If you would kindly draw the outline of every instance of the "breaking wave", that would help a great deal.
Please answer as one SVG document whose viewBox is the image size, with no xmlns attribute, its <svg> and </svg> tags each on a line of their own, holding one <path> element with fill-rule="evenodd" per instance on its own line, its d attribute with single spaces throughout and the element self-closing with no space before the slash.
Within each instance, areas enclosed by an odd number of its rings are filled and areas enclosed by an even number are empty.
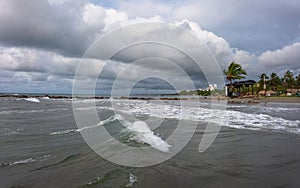
<svg viewBox="0 0 300 188">
<path fill-rule="evenodd" d="M 41 101 L 39 99 L 35 98 L 25 98 L 24 100 L 28 101 L 29 102 L 39 103 Z"/>
<path fill-rule="evenodd" d="M 205 107 L 181 107 L 180 105 L 168 104 L 164 104 L 154 103 L 148 104 L 144 101 L 125 101 L 125 100 L 115 104 L 115 110 L 119 111 L 133 116 L 141 114 L 161 118 L 168 118 L 190 120 L 195 121 L 220 123 L 221 117 L 217 114 L 224 114 L 223 123 L 222 125 L 224 126 L 241 129 L 246 129 L 259 130 L 264 129 L 285 131 L 295 133 L 300 133 L 300 120 L 291 120 L 285 119 L 281 117 L 274 117 L 268 114 L 262 113 L 263 109 L 260 111 L 261 113 L 250 113 L 232 110 L 233 109 L 226 110 L 212 109 Z M 291 110 L 288 108 L 281 108 L 280 110 Z M 185 113 L 183 115 L 183 109 Z M 263 107 L 257 107 L 260 108 L 265 108 Z"/>
<path fill-rule="evenodd" d="M 70 129 L 58 131 L 50 133 L 50 135 L 63 135 L 87 130 L 108 124 L 109 123 L 117 120 L 126 126 L 126 130 L 123 130 L 123 134 L 124 132 L 128 133 L 127 135 L 130 140 L 135 141 L 142 144 L 147 144 L 156 149 L 163 152 L 168 152 L 171 146 L 161 138 L 154 133 L 144 121 L 136 121 L 132 123 L 125 120 L 121 115 L 117 114 L 115 115 L 110 117 L 104 120 L 93 126 L 91 126 L 75 129 Z"/>
</svg>

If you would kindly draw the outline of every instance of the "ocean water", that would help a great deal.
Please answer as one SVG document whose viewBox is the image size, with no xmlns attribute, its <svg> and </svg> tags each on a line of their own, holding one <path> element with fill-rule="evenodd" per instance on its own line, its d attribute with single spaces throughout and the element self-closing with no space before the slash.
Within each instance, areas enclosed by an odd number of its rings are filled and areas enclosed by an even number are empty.
<svg viewBox="0 0 300 188">
<path fill-rule="evenodd" d="M 200 107 L 196 105 L 194 100 L 185 101 L 186 105 L 182 107 L 179 101 L 165 100 L 167 101 L 153 100 L 154 101 L 116 99 L 112 105 L 110 99 L 101 99 L 95 101 L 97 111 L 102 118 L 98 123 L 93 126 L 82 127 L 78 128 L 74 119 L 71 99 L 27 98 L 0 98 L 0 187 L 163 187 L 300 187 L 300 181 L 298 177 L 300 173 L 300 104 L 287 103 L 235 104 L 226 104 L 226 112 L 222 109 L 211 109 L 211 105 L 206 101 L 200 101 Z M 175 130 L 177 123 L 182 120 L 199 122 L 193 137 L 183 150 L 167 161 L 153 166 L 138 168 L 120 166 L 104 159 L 95 153 L 85 142 L 80 133 L 86 131 L 92 131 L 104 126 L 111 133 L 121 142 L 138 147 L 146 145 L 160 152 L 168 152 L 172 149 L 172 145 L 164 140 Z M 218 115 L 222 113 L 226 114 L 221 129 L 212 145 L 204 152 L 198 152 L 198 146 L 204 133 L 208 120 L 218 123 Z M 74 103 L 82 104 L 82 108 L 76 109 L 84 112 L 93 104 L 94 100 L 78 99 Z M 150 126 L 146 121 L 150 119 L 158 122 L 157 127 Z M 120 122 L 126 125 L 126 130 L 119 126 Z M 135 121 L 130 121 L 130 116 L 135 117 Z"/>
</svg>

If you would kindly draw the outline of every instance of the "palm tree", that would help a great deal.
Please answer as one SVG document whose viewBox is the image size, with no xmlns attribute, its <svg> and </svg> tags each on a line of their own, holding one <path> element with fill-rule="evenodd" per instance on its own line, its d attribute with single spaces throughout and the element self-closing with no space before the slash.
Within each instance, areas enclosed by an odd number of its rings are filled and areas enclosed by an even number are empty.
<svg viewBox="0 0 300 188">
<path fill-rule="evenodd" d="M 272 74 L 271 72 L 270 79 L 268 82 L 269 86 L 271 87 L 273 91 L 276 91 L 277 87 L 277 86 L 281 84 L 281 81 L 279 77 L 276 73 L 273 72 Z"/>
<path fill-rule="evenodd" d="M 229 82 L 230 84 L 230 88 L 232 92 L 233 86 L 232 81 L 235 80 L 242 79 L 246 77 L 243 75 L 247 75 L 247 73 L 243 68 L 242 70 L 242 66 L 240 64 L 233 62 L 229 65 L 228 70 L 224 70 L 224 75 L 225 73 L 226 78 Z"/>
<path fill-rule="evenodd" d="M 260 80 L 258 81 L 260 88 L 258 89 L 263 90 L 261 89 L 265 90 L 265 86 L 266 82 L 269 78 L 267 74 L 265 73 L 263 73 L 259 76 L 258 76 Z"/>
<path fill-rule="evenodd" d="M 259 77 L 261 80 L 266 79 L 266 80 L 270 78 L 269 77 L 266 73 L 262 73 Z"/>
<path fill-rule="evenodd" d="M 294 79 L 293 74 L 292 72 L 288 70 L 288 71 L 285 72 L 283 79 L 283 83 L 285 87 L 286 90 L 288 88 L 286 87 L 291 88 L 294 84 Z"/>
<path fill-rule="evenodd" d="M 300 84 L 300 75 L 299 73 L 297 77 L 296 75 L 296 83 L 299 88 Z"/>
</svg>

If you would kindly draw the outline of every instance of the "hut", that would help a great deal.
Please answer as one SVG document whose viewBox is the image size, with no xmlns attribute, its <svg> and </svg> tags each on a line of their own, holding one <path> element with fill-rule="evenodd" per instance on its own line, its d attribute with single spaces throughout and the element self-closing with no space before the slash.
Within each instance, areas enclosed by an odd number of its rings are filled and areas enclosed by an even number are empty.
<svg viewBox="0 0 300 188">
<path fill-rule="evenodd" d="M 252 96 L 254 93 L 254 86 L 256 83 L 256 81 L 252 80 L 245 80 L 247 81 L 242 81 L 234 82 L 232 85 L 234 90 L 235 89 L 236 89 L 238 94 L 236 95 L 240 95 L 242 93 L 250 93 L 250 86 L 252 90 L 251 89 Z M 233 92 L 229 90 L 230 88 L 230 84 L 226 84 L 228 96 L 231 97 L 233 96 Z"/>
</svg>

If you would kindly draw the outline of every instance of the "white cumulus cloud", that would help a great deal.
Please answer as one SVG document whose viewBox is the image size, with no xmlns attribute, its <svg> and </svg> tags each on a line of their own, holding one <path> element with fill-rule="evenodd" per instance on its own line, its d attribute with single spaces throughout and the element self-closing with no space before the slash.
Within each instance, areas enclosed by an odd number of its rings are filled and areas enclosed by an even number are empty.
<svg viewBox="0 0 300 188">
<path fill-rule="evenodd" d="M 260 55 L 259 60 L 262 64 L 262 65 L 267 66 L 272 68 L 276 67 L 280 67 L 288 69 L 300 69 L 300 43 L 293 43 L 295 44 L 285 46 L 281 49 L 278 49 L 274 51 L 267 51 Z"/>
</svg>

